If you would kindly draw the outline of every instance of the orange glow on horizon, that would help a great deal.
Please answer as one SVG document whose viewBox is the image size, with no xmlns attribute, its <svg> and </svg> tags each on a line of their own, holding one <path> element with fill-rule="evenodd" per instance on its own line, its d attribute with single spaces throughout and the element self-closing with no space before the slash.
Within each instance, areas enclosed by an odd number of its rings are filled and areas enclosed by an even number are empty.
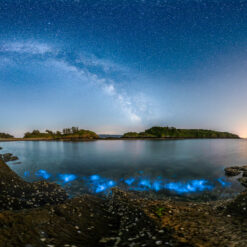
<svg viewBox="0 0 247 247">
<path fill-rule="evenodd" d="M 240 133 L 238 135 L 242 138 L 247 138 L 247 130 L 246 129 L 242 131 L 237 132 Z"/>
</svg>

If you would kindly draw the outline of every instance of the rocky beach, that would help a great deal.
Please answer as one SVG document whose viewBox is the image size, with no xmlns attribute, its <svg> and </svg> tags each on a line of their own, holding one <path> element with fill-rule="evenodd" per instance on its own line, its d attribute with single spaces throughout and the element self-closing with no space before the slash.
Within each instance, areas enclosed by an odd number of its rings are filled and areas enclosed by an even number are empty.
<svg viewBox="0 0 247 247">
<path fill-rule="evenodd" d="M 13 154 L 3 154 L 0 158 L 0 174 L 1 178 L 0 187 L 1 191 L 0 200 L 0 216 L 1 220 L 0 235 L 0 246 L 13 247 L 19 246 L 28 247 L 52 247 L 107 246 L 219 246 L 234 246 L 243 247 L 247 245 L 247 190 L 233 199 L 204 202 L 189 202 L 174 200 L 170 198 L 159 200 L 152 199 L 145 197 L 142 193 L 126 192 L 114 187 L 111 193 L 103 198 L 88 194 L 70 199 L 64 189 L 57 184 L 44 181 L 29 183 L 24 181 L 12 171 L 4 161 L 12 160 Z M 233 176 L 242 174 L 242 180 L 245 179 L 246 167 L 231 167 L 225 170 L 227 175 Z"/>
</svg>

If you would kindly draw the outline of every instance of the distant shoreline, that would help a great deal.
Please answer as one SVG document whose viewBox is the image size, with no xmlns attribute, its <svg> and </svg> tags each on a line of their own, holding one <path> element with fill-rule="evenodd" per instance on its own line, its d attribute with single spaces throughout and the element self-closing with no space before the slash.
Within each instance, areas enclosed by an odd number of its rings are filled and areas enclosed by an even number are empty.
<svg viewBox="0 0 247 247">
<path fill-rule="evenodd" d="M 88 141 L 107 140 L 107 141 L 114 140 L 128 140 L 132 141 L 137 140 L 154 140 L 158 141 L 181 140 L 189 140 L 195 139 L 195 140 L 214 139 L 237 139 L 242 140 L 246 138 L 208 138 L 210 137 L 202 138 L 193 138 L 195 137 L 189 138 L 153 138 L 155 137 L 147 138 L 130 138 L 122 137 L 118 138 L 112 137 L 108 137 L 106 138 L 96 138 L 92 139 L 80 138 L 79 139 L 73 138 L 63 138 L 59 139 L 53 138 L 0 138 L 0 142 L 22 141 L 53 141 L 72 142 L 84 142 Z"/>
</svg>

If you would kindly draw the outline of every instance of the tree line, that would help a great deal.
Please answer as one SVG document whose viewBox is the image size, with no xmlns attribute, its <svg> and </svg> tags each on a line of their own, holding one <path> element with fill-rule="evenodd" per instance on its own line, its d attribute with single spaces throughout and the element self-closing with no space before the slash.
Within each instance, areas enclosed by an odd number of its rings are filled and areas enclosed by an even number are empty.
<svg viewBox="0 0 247 247">
<path fill-rule="evenodd" d="M 144 131 L 139 133 L 135 132 L 129 132 L 125 133 L 122 137 L 127 138 L 239 138 L 239 136 L 238 135 L 227 132 L 223 132 L 211 130 L 203 129 L 177 129 L 174 127 L 170 127 L 166 126 L 168 127 L 153 127 Z"/>
<path fill-rule="evenodd" d="M 12 138 L 15 137 L 7 133 L 0 133 L 0 138 Z"/>
<path fill-rule="evenodd" d="M 31 132 L 27 132 L 24 134 L 24 138 L 48 138 L 52 139 L 71 138 L 80 138 L 93 139 L 98 138 L 98 135 L 94 132 L 89 130 L 79 129 L 79 127 L 74 127 L 70 128 L 65 128 L 61 131 L 52 131 L 47 129 L 45 132 L 41 132 L 38 130 L 34 130 Z"/>
</svg>

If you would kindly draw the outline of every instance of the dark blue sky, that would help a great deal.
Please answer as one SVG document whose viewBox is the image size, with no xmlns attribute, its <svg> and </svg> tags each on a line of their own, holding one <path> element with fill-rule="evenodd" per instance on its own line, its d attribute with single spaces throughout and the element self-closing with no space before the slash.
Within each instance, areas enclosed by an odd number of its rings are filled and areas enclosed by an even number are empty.
<svg viewBox="0 0 247 247">
<path fill-rule="evenodd" d="M 31 0 L 6 1 L 2 0 L 0 4 L 0 93 L 1 115 L 0 130 L 20 135 L 25 131 L 34 128 L 47 129 L 56 129 L 74 125 L 95 130 L 100 133 L 121 133 L 127 130 L 139 130 L 154 125 L 169 125 L 188 128 L 208 128 L 232 131 L 247 137 L 246 112 L 245 107 L 247 103 L 246 94 L 247 88 L 246 73 L 247 43 L 247 1 L 187 0 L 182 1 L 170 0 L 74 0 L 45 0 L 41 1 Z"/>
</svg>

